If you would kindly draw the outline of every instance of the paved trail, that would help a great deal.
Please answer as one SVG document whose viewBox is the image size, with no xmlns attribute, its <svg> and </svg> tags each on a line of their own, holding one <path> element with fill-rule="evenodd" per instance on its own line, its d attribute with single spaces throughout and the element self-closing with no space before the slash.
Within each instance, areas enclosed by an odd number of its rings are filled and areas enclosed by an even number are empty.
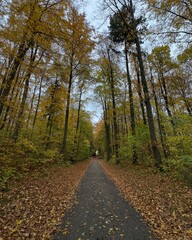
<svg viewBox="0 0 192 240">
<path fill-rule="evenodd" d="M 155 239 L 150 233 L 147 225 L 141 221 L 141 218 L 137 211 L 127 203 L 120 195 L 115 185 L 106 175 L 103 171 L 98 162 L 98 160 L 94 160 L 88 169 L 79 187 L 77 194 L 77 203 L 67 212 L 62 221 L 61 227 L 61 231 L 54 234 L 52 238 L 54 240 L 64 239 L 73 240 L 118 240 L 122 239 L 127 240 L 146 240 Z"/>
</svg>

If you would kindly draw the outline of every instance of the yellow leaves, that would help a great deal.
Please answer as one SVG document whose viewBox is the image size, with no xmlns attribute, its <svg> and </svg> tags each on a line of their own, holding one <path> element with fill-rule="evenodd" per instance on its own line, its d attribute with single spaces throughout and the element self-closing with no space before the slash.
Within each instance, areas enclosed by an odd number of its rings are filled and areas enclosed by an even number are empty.
<svg viewBox="0 0 192 240">
<path fill-rule="evenodd" d="M 76 9 L 72 7 L 68 13 L 67 18 L 68 23 L 67 32 L 65 36 L 65 41 L 63 42 L 63 46 L 70 56 L 73 52 L 73 56 L 77 58 L 78 62 L 81 57 L 81 62 L 83 59 L 82 55 L 83 56 L 85 56 L 92 51 L 94 47 L 94 43 L 91 39 L 92 30 L 86 22 L 85 17 L 84 15 L 78 13 L 77 9 Z"/>
<path fill-rule="evenodd" d="M 192 237 L 192 229 L 188 229 L 186 232 L 186 234 Z"/>
<path fill-rule="evenodd" d="M 17 226 L 21 224 L 23 221 L 24 220 L 16 220 L 16 224 Z"/>
<path fill-rule="evenodd" d="M 122 168 L 116 166 L 112 166 L 102 163 L 102 165 L 107 174 L 114 180 L 121 192 L 129 202 L 131 202 L 133 205 L 149 223 L 157 237 L 164 240 L 175 239 L 183 239 L 188 240 L 192 239 L 191 223 L 192 221 L 192 190 L 182 185 L 177 182 L 173 182 L 171 178 L 159 175 L 153 173 L 148 170 L 144 171 L 138 167 L 137 169 L 133 168 L 129 165 L 129 170 L 126 171 Z"/>
<path fill-rule="evenodd" d="M 180 55 L 177 56 L 179 57 L 177 57 L 180 63 L 182 64 L 188 61 L 191 62 L 192 58 L 192 46 L 190 46 L 184 50 Z"/>
<path fill-rule="evenodd" d="M 2 217 L 0 226 L 1 236 L 4 239 L 50 239 L 50 236 L 60 222 L 66 209 L 71 206 L 75 191 L 80 181 L 86 170 L 89 163 L 85 162 L 74 165 L 76 166 L 68 168 L 55 167 L 46 171 L 46 176 L 41 176 L 34 178 L 32 175 L 27 177 L 22 181 L 17 183 L 17 184 L 11 191 L 4 193 L 2 197 L 8 200 L 2 209 Z M 67 227 L 62 234 L 68 235 Z"/>
<path fill-rule="evenodd" d="M 68 229 L 64 229 L 63 234 L 64 235 L 68 235 L 69 233 Z"/>
<path fill-rule="evenodd" d="M 177 216 L 176 218 L 176 213 L 174 209 L 172 215 L 174 220 L 176 220 Z"/>
</svg>

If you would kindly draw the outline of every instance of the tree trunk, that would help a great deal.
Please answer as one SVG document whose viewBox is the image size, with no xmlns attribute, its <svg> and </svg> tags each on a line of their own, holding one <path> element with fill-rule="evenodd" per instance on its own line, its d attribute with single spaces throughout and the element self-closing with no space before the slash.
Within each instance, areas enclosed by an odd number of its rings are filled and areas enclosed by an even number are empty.
<svg viewBox="0 0 192 240">
<path fill-rule="evenodd" d="M 21 76 L 17 86 L 16 88 L 16 92 L 14 97 L 13 104 L 11 108 L 11 111 L 8 123 L 7 131 L 9 131 L 9 137 L 12 138 L 13 136 L 12 132 L 14 131 L 15 125 L 18 115 L 18 110 L 21 104 L 22 100 L 23 92 L 21 88 L 18 86 L 23 86 L 25 84 L 25 80 L 24 76 Z"/>
<path fill-rule="evenodd" d="M 149 92 L 145 75 L 145 72 L 143 62 L 142 53 L 139 39 L 137 31 L 136 26 L 134 15 L 133 5 L 132 4 L 132 0 L 130 0 L 131 14 L 133 26 L 133 28 L 135 35 L 135 40 L 136 44 L 137 54 L 140 70 L 141 78 L 145 100 L 146 107 L 148 120 L 149 129 L 152 147 L 155 162 L 155 166 L 159 169 L 161 169 L 162 161 L 160 152 L 156 135 L 154 121 L 153 117 L 152 108 L 151 106 Z"/>
<path fill-rule="evenodd" d="M 81 107 L 82 95 L 83 91 L 83 87 L 81 87 L 80 90 L 80 92 L 78 104 L 77 122 L 76 127 L 75 136 L 73 145 L 73 149 L 72 153 L 73 151 L 72 155 L 73 154 L 71 158 L 71 161 L 74 163 L 77 158 L 79 153 L 78 150 L 79 134 L 80 117 Z"/>
<path fill-rule="evenodd" d="M 103 108 L 104 114 L 104 121 L 105 129 L 106 143 L 106 147 L 107 161 L 110 161 L 111 157 L 111 144 L 110 129 L 110 125 L 108 117 L 108 109 L 106 100 L 104 100 L 104 110 Z"/>
<path fill-rule="evenodd" d="M 55 101 L 55 95 L 57 90 L 58 84 L 58 79 L 56 78 L 54 85 L 53 91 L 51 97 L 51 102 L 49 111 L 47 124 L 46 128 L 46 132 L 48 132 L 48 134 L 46 140 L 46 149 L 48 149 L 50 141 L 50 139 L 52 132 L 53 120 L 55 113 L 54 109 Z"/>
<path fill-rule="evenodd" d="M 33 47 L 32 50 L 31 57 L 28 69 L 27 74 L 25 78 L 25 83 L 23 95 L 21 103 L 19 110 L 18 116 L 15 127 L 13 135 L 13 137 L 12 137 L 14 141 L 17 141 L 19 134 L 19 132 L 21 128 L 22 119 L 24 112 L 24 110 L 28 93 L 29 87 L 29 82 L 33 69 L 33 65 L 37 54 L 38 48 L 39 47 L 36 47 L 34 53 L 33 51 Z"/>
<path fill-rule="evenodd" d="M 175 124 L 173 120 L 173 117 L 171 111 L 169 107 L 169 101 L 167 91 L 167 87 L 165 81 L 165 79 L 163 73 L 160 73 L 159 79 L 161 92 L 165 102 L 165 107 L 168 115 L 170 119 L 171 124 L 174 130 L 174 128 Z"/>
<path fill-rule="evenodd" d="M 137 156 L 135 140 L 136 135 L 135 118 L 135 113 L 134 109 L 133 98 L 132 85 L 130 75 L 129 69 L 128 54 L 126 43 L 125 41 L 125 51 L 126 65 L 127 77 L 129 93 L 129 101 L 131 122 L 131 126 L 133 141 L 133 157 L 132 162 L 133 164 L 137 164 L 138 162 L 138 156 Z"/>
<path fill-rule="evenodd" d="M 4 106 L 10 91 L 12 83 L 15 77 L 17 70 L 19 66 L 23 60 L 25 55 L 30 47 L 32 43 L 33 42 L 28 42 L 26 45 L 24 41 L 23 43 L 21 43 L 18 50 L 17 55 L 14 60 L 10 71 L 8 75 L 4 77 L 3 82 L 5 82 L 5 83 L 2 87 L 0 93 L 1 93 L 0 104 L 0 115 L 2 114 L 3 108 Z"/>
<path fill-rule="evenodd" d="M 69 116 L 70 102 L 71 91 L 73 76 L 73 69 L 72 60 L 71 62 L 71 66 L 69 78 L 68 88 L 67 95 L 67 100 L 66 107 L 65 116 L 64 133 L 63 139 L 61 147 L 61 151 L 59 151 L 63 154 L 66 153 L 66 145 L 67 141 L 68 127 Z"/>
<path fill-rule="evenodd" d="M 34 100 L 36 95 L 37 85 L 37 78 L 35 81 L 35 85 L 32 96 L 30 103 L 30 107 L 27 119 L 27 121 L 26 126 L 28 130 L 29 127 L 29 123 L 31 118 L 32 110 L 33 112 Z"/>
<path fill-rule="evenodd" d="M 14 96 L 14 92 L 16 88 L 16 86 L 18 82 L 21 68 L 21 66 L 18 67 L 20 68 L 18 68 L 14 83 L 11 91 L 9 102 L 9 104 L 6 109 L 5 112 L 4 117 L 2 113 L 3 118 L 1 120 L 1 124 L 2 124 L 0 128 L 0 130 L 4 130 L 3 129 L 7 121 L 8 116 L 10 113 L 11 111 L 12 113 L 12 107 L 10 105 L 12 102 Z"/>
<path fill-rule="evenodd" d="M 161 142 L 164 155 L 166 159 L 168 158 L 168 154 L 166 145 L 164 139 L 164 135 L 166 134 L 162 133 L 165 131 L 163 131 L 163 127 L 161 123 L 160 115 L 159 110 L 159 106 L 156 93 L 154 84 L 154 80 L 152 72 L 152 68 L 150 66 L 151 82 L 151 83 L 153 94 L 154 97 L 156 110 L 157 118 L 158 125 L 160 138 Z"/>
<path fill-rule="evenodd" d="M 109 53 L 110 49 L 107 50 L 109 63 L 110 71 L 110 83 L 111 91 L 112 101 L 113 115 L 113 119 L 114 135 L 114 145 L 116 161 L 116 164 L 119 164 L 120 163 L 119 159 L 118 148 L 119 148 L 118 141 L 118 127 L 117 123 L 116 108 L 115 95 L 114 80 L 113 69 L 111 61 L 110 55 Z"/>
<path fill-rule="evenodd" d="M 135 56 L 132 57 L 134 57 L 134 61 L 135 69 L 137 77 L 137 90 L 139 97 L 141 110 L 142 112 L 142 116 L 144 125 L 147 125 L 147 121 L 145 111 L 144 105 L 144 101 L 143 99 L 141 86 L 140 75 L 136 60 Z"/>
<path fill-rule="evenodd" d="M 31 139 L 32 139 L 35 127 L 35 125 L 37 117 L 39 106 L 41 97 L 42 85 L 43 80 L 45 72 L 44 72 L 42 76 L 41 77 L 39 89 L 39 91 L 37 103 L 35 111 L 35 113 L 32 125 L 32 129 L 31 136 L 30 135 Z"/>
</svg>

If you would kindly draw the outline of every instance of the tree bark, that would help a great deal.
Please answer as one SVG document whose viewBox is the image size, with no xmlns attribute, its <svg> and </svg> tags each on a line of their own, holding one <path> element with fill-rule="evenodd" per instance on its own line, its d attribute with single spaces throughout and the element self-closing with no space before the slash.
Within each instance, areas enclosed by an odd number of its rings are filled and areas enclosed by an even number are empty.
<svg viewBox="0 0 192 240">
<path fill-rule="evenodd" d="M 37 103 L 35 111 L 35 113 L 32 125 L 32 129 L 31 136 L 30 136 L 32 140 L 33 136 L 33 135 L 35 127 L 37 117 L 40 101 L 41 97 L 42 85 L 43 80 L 45 72 L 44 72 L 42 76 L 41 77 L 39 89 L 39 91 Z"/>
<path fill-rule="evenodd" d="M 106 100 L 104 100 L 104 110 L 103 108 L 104 114 L 104 121 L 105 129 L 106 143 L 106 147 L 107 161 L 110 161 L 111 157 L 111 144 L 110 129 L 110 125 L 108 117 L 108 109 Z"/>
<path fill-rule="evenodd" d="M 5 110 L 5 112 L 4 117 L 2 112 L 2 114 L 1 125 L 0 130 L 4 130 L 2 129 L 4 128 L 7 121 L 8 116 L 10 117 L 11 112 L 14 112 L 11 110 L 13 110 L 11 106 L 9 105 L 12 103 L 14 96 L 14 92 L 16 88 L 16 86 L 18 82 L 21 69 L 21 67 L 20 65 L 17 71 L 17 72 L 13 86 L 11 90 L 11 92 L 9 100 L 9 104 Z"/>
<path fill-rule="evenodd" d="M 140 75 L 139 70 L 137 65 L 138 63 L 136 61 L 135 56 L 132 57 L 134 57 L 134 61 L 135 69 L 137 77 L 137 90 L 139 97 L 141 110 L 142 112 L 142 116 L 144 125 L 147 125 L 147 121 L 145 111 L 144 105 L 144 101 L 143 99 L 141 86 Z"/>
<path fill-rule="evenodd" d="M 80 117 L 81 107 L 82 95 L 83 91 L 83 87 L 81 87 L 80 90 L 80 92 L 78 104 L 77 122 L 76 127 L 75 136 L 73 145 L 73 149 L 71 159 L 72 162 L 74 163 L 77 158 L 79 153 L 78 150 L 79 134 Z"/>
<path fill-rule="evenodd" d="M 136 26 L 135 20 L 133 7 L 132 0 L 130 0 L 131 14 L 132 21 L 133 25 L 133 29 L 135 34 L 135 40 L 137 52 L 137 54 L 140 70 L 141 78 L 143 89 L 145 99 L 145 103 L 147 112 L 148 122 L 150 135 L 153 153 L 155 162 L 155 166 L 159 169 L 161 169 L 162 162 L 161 155 L 159 148 L 155 130 L 154 120 L 153 117 L 152 108 L 151 106 L 149 92 L 146 79 L 145 72 L 144 68 L 142 55 L 140 43 L 137 31 Z"/>
<path fill-rule="evenodd" d="M 54 104 L 55 106 L 55 96 L 58 86 L 58 79 L 56 78 L 53 89 L 51 97 L 51 102 L 48 115 L 48 119 L 46 128 L 46 132 L 48 132 L 48 134 L 46 140 L 46 149 L 48 149 L 50 141 L 50 139 L 52 132 L 53 120 L 55 113 L 54 106 L 55 108 Z"/>
<path fill-rule="evenodd" d="M 135 140 L 136 135 L 135 118 L 135 114 L 133 100 L 133 96 L 132 85 L 130 75 L 129 69 L 128 54 L 126 42 L 125 43 L 125 53 L 126 65 L 127 77 L 129 93 L 129 100 L 130 112 L 131 126 L 133 141 L 133 157 L 132 162 L 133 164 L 137 164 L 138 162 L 138 156 L 137 156 Z"/>
<path fill-rule="evenodd" d="M 7 98 L 9 94 L 13 80 L 14 80 L 17 70 L 19 66 L 23 60 L 25 55 L 30 47 L 32 43 L 32 41 L 29 41 L 27 44 L 24 42 L 20 44 L 17 54 L 14 60 L 10 71 L 8 75 L 4 77 L 3 81 L 4 83 L 0 91 L 1 94 L 0 99 L 0 115 L 2 114 L 3 108 L 7 100 Z"/>
<path fill-rule="evenodd" d="M 27 72 L 27 74 L 25 78 L 25 81 L 24 90 L 21 103 L 19 110 L 18 116 L 15 127 L 13 134 L 13 137 L 12 137 L 14 141 L 17 141 L 19 134 L 19 132 L 22 126 L 21 125 L 22 119 L 24 112 L 24 110 L 28 93 L 29 87 L 29 82 L 33 69 L 33 65 L 37 54 L 38 48 L 39 47 L 36 47 L 34 53 L 33 51 L 33 47 L 32 50 L 31 57 L 29 65 Z"/>
<path fill-rule="evenodd" d="M 67 96 L 66 108 L 65 115 L 64 133 L 64 134 L 63 138 L 60 152 L 63 154 L 66 153 L 66 145 L 67 141 L 68 127 L 69 115 L 70 103 L 71 91 L 73 76 L 73 64 L 71 59 L 71 67 L 70 71 L 68 87 Z"/>
<path fill-rule="evenodd" d="M 157 118 L 158 125 L 160 138 L 161 142 L 164 155 L 166 159 L 168 158 L 168 154 L 166 145 L 164 139 L 164 135 L 166 134 L 162 133 L 165 131 L 163 131 L 163 127 L 161 122 L 159 110 L 159 106 L 157 97 L 154 84 L 154 80 L 151 67 L 150 68 L 151 79 L 151 83 L 153 94 L 154 97 L 156 110 Z"/>
<path fill-rule="evenodd" d="M 170 119 L 171 124 L 174 130 L 175 122 L 174 124 L 172 113 L 169 107 L 169 101 L 168 97 L 167 88 L 164 76 L 164 75 L 161 71 L 159 78 L 161 92 L 165 102 L 165 107 L 168 115 Z"/>
<path fill-rule="evenodd" d="M 35 81 L 35 88 L 34 86 L 32 97 L 30 103 L 30 107 L 27 119 L 27 121 L 26 125 L 27 129 L 29 128 L 29 124 L 31 117 L 31 115 L 33 110 L 35 97 L 36 96 L 37 84 L 37 78 Z"/>
<path fill-rule="evenodd" d="M 110 55 L 109 53 L 110 49 L 107 49 L 108 58 L 109 62 L 110 74 L 110 82 L 111 92 L 112 102 L 113 114 L 113 118 L 114 134 L 114 145 L 116 161 L 116 164 L 118 164 L 120 163 L 119 159 L 119 155 L 118 151 L 119 147 L 118 138 L 118 130 L 117 119 L 116 108 L 115 95 L 114 78 L 113 69 L 111 61 Z"/>
</svg>

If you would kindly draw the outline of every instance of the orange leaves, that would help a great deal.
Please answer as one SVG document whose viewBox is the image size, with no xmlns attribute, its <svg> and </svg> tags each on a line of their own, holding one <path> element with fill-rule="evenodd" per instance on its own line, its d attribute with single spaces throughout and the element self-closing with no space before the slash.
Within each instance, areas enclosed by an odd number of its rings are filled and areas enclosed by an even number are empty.
<svg viewBox="0 0 192 240">
<path fill-rule="evenodd" d="M 118 187 L 120 191 L 128 201 L 132 203 L 135 208 L 140 212 L 143 217 L 151 226 L 153 230 L 157 237 L 163 240 L 168 240 L 172 239 L 176 240 L 183 239 L 188 240 L 192 239 L 192 233 L 191 229 L 192 225 L 192 190 L 178 182 L 176 182 L 166 176 L 159 175 L 147 170 L 145 171 L 138 167 L 133 168 L 131 165 L 128 170 L 126 170 L 117 166 L 110 166 L 105 163 L 101 163 L 107 174 L 111 177 Z"/>
<path fill-rule="evenodd" d="M 13 188 L 12 190 L 2 195 L 3 202 L 1 210 L 2 217 L 0 219 L 0 230 L 2 239 L 50 239 L 50 235 L 59 223 L 67 208 L 71 206 L 75 191 L 79 183 L 81 178 L 84 174 L 88 165 L 88 162 L 77 164 L 71 167 L 66 168 L 56 167 L 47 171 L 47 176 L 43 177 L 35 178 L 31 176 L 27 177 Z"/>
</svg>

